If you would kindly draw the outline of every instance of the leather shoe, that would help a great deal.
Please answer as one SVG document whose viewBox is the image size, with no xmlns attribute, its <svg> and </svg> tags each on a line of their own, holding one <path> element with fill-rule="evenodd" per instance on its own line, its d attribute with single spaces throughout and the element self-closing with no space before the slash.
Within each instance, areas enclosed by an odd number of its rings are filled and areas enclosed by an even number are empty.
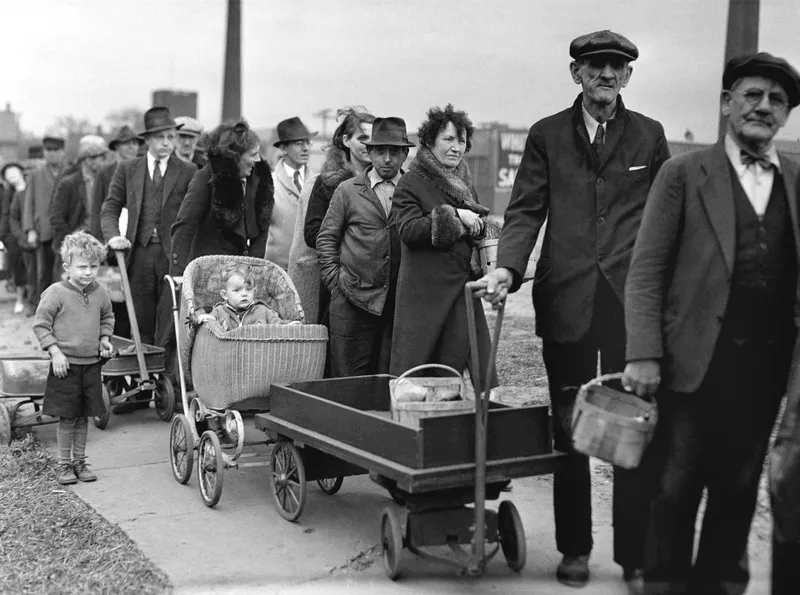
<svg viewBox="0 0 800 595">
<path fill-rule="evenodd" d="M 558 581 L 566 585 L 574 587 L 584 587 L 588 582 L 589 578 L 588 555 L 569 556 L 565 555 L 562 560 L 557 569 L 557 577 Z"/>
<path fill-rule="evenodd" d="M 624 568 L 623 577 L 626 583 L 629 595 L 645 595 L 644 571 L 640 568 Z"/>
</svg>

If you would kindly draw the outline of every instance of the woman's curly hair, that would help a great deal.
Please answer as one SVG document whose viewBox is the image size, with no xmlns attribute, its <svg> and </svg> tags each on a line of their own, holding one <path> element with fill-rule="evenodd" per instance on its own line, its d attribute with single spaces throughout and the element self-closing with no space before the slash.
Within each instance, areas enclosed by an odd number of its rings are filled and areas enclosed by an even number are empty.
<svg viewBox="0 0 800 595">
<path fill-rule="evenodd" d="M 437 135 L 447 127 L 448 123 L 452 122 L 459 136 L 463 134 L 466 136 L 466 153 L 469 152 L 472 146 L 472 141 L 475 131 L 475 127 L 466 112 L 454 109 L 452 104 L 448 103 L 444 109 L 437 107 L 432 107 L 427 113 L 427 118 L 419 127 L 418 132 L 420 143 L 431 149 L 435 143 Z"/>
<path fill-rule="evenodd" d="M 334 132 L 331 143 L 335 147 L 345 152 L 348 158 L 350 157 L 350 150 L 344 143 L 343 139 L 345 135 L 349 137 L 354 136 L 364 123 L 373 123 L 375 118 L 364 106 L 349 106 L 337 110 L 337 122 L 341 117 L 343 119 Z"/>
<path fill-rule="evenodd" d="M 261 142 L 258 136 L 243 118 L 237 121 L 227 121 L 223 122 L 208 133 L 207 146 L 207 151 L 209 155 L 229 158 L 238 161 L 243 154 L 257 146 Z"/>
</svg>

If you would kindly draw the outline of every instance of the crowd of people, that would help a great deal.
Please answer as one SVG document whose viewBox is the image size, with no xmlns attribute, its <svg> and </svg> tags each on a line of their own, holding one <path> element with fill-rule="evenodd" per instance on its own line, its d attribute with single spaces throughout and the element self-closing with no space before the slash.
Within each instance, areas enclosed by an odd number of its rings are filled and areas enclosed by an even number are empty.
<svg viewBox="0 0 800 595">
<path fill-rule="evenodd" d="M 29 172 L 11 163 L 3 168 L 3 242 L 19 250 L 14 267 L 18 313 L 38 301 L 37 328 L 44 349 L 58 349 L 50 319 L 53 299 L 75 300 L 75 291 L 45 289 L 64 272 L 84 293 L 91 284 L 74 269 L 76 231 L 97 238 L 112 251 L 125 252 L 136 316 L 144 341 L 170 349 L 174 330 L 164 274 L 181 275 L 190 260 L 206 254 L 248 255 L 270 260 L 287 270 L 297 289 L 308 321 L 329 327 L 328 377 L 403 372 L 420 364 L 437 363 L 467 371 L 470 360 L 463 286 L 478 279 L 483 297 L 497 308 L 520 285 L 540 232 L 544 241 L 533 284 L 533 300 L 549 385 L 555 448 L 568 454 L 553 478 L 556 545 L 563 557 L 555 572 L 560 582 L 580 588 L 590 581 L 589 561 L 593 545 L 589 459 L 572 448 L 572 415 L 578 388 L 601 373 L 625 371 L 618 388 L 657 400 L 660 415 L 655 437 L 637 470 L 614 469 L 614 558 L 630 593 L 743 594 L 749 581 L 747 545 L 762 467 L 783 395 L 789 395 L 770 470 L 774 520 L 773 594 L 795 593 L 800 583 L 800 351 L 795 349 L 800 299 L 797 267 L 800 262 L 800 167 L 777 151 L 772 140 L 800 99 L 800 74 L 785 60 L 763 52 L 733 59 L 725 67 L 719 106 L 727 121 L 724 138 L 711 147 L 671 159 L 662 124 L 625 106 L 619 92 L 629 84 L 639 49 L 624 36 L 606 30 L 577 37 L 569 46 L 571 79 L 582 88 L 573 105 L 532 125 L 501 230 L 479 199 L 465 160 L 476 130 L 467 114 L 449 105 L 431 108 L 419 129 L 419 148 L 406 167 L 411 143 L 402 117 L 376 117 L 360 106 L 344 108 L 319 174 L 307 166 L 314 135 L 297 116 L 278 123 L 276 145 L 282 155 L 273 168 L 263 159 L 260 137 L 244 121 L 224 122 L 205 134 L 204 153 L 195 150 L 202 128 L 194 119 L 173 119 L 166 107 L 148 109 L 139 135 L 124 127 L 110 144 L 92 134 L 81 139 L 78 164 L 65 168 L 63 138 L 44 138 L 44 163 Z M 282 323 L 273 312 L 255 311 L 247 271 L 228 270 L 222 303 L 212 315 L 232 328 L 251 318 L 261 324 Z M 483 272 L 478 255 L 480 239 L 499 236 L 496 269 Z M 488 356 L 488 328 L 482 309 L 475 312 L 482 366 Z M 89 349 L 107 350 L 107 304 L 102 300 L 103 319 Z M 71 422 L 80 447 L 76 478 L 86 480 L 83 425 Z M 695 549 L 695 524 L 703 490 L 708 494 L 699 543 Z M 77 262 L 101 249 L 84 241 Z M 53 358 L 53 376 L 65 372 L 62 359 Z M 87 409 L 68 411 L 73 420 L 91 414 Z"/>
</svg>

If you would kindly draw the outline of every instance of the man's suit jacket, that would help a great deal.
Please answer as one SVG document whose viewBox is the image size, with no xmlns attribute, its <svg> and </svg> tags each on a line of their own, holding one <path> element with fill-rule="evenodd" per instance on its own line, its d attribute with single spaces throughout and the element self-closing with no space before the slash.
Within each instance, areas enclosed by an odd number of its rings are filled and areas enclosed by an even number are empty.
<svg viewBox="0 0 800 595">
<path fill-rule="evenodd" d="M 541 256 L 537 266 L 533 287 L 537 332 L 543 339 L 564 342 L 578 341 L 588 331 L 592 315 L 594 294 L 601 271 L 622 301 L 629 260 L 649 188 L 662 164 L 670 157 L 662 125 L 658 122 L 627 109 L 619 97 L 614 120 L 608 120 L 605 145 L 599 160 L 594 155 L 582 115 L 582 94 L 570 108 L 538 122 L 531 127 L 513 189 L 498 247 L 497 266 L 511 269 L 515 275 L 511 291 L 518 289 L 541 228 L 546 220 Z"/>
<path fill-rule="evenodd" d="M 55 190 L 53 201 L 51 207 L 51 218 L 50 222 L 53 232 L 53 249 L 58 252 L 61 243 L 66 235 L 83 228 L 87 217 L 86 206 L 86 187 L 82 170 L 79 168 L 71 174 L 62 177 Z M 100 228 L 99 209 L 92 208 L 87 231 L 103 242 L 103 236 Z"/>
<path fill-rule="evenodd" d="M 736 223 L 731 172 L 723 143 L 719 142 L 712 147 L 684 154 L 668 161 L 658 174 L 647 201 L 628 276 L 625 299 L 628 360 L 657 359 L 662 361 L 662 384 L 667 390 L 690 393 L 698 389 L 709 366 L 725 315 L 736 254 Z M 800 264 L 800 230 L 798 226 L 798 186 L 800 167 L 792 161 L 781 156 L 782 178 L 784 182 L 798 259 Z M 795 324 L 800 323 L 800 282 L 795 310 Z"/>
<path fill-rule="evenodd" d="M 106 241 L 119 235 L 119 217 L 123 207 L 128 208 L 128 221 L 126 237 L 132 244 L 136 244 L 139 221 L 144 193 L 145 179 L 149 174 L 146 155 L 119 163 L 114 174 L 108 196 L 101 208 L 101 228 Z M 170 155 L 163 181 L 162 211 L 159 231 L 165 256 L 169 259 L 170 249 L 170 229 L 177 216 L 178 211 L 192 178 L 198 171 L 194 164 L 184 162 L 174 155 Z"/>
</svg>

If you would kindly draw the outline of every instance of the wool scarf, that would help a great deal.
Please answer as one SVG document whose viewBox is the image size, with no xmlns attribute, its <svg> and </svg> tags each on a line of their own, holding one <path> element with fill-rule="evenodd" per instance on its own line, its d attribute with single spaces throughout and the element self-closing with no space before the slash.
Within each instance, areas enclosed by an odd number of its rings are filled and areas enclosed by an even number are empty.
<svg viewBox="0 0 800 595">
<path fill-rule="evenodd" d="M 488 215 L 489 209 L 479 204 L 474 193 L 470 172 L 466 163 L 463 159 L 452 172 L 445 169 L 432 153 L 428 147 L 420 146 L 416 156 L 410 165 L 409 170 L 417 173 L 446 196 L 450 205 L 458 209 L 468 209 L 482 216 Z"/>
</svg>

